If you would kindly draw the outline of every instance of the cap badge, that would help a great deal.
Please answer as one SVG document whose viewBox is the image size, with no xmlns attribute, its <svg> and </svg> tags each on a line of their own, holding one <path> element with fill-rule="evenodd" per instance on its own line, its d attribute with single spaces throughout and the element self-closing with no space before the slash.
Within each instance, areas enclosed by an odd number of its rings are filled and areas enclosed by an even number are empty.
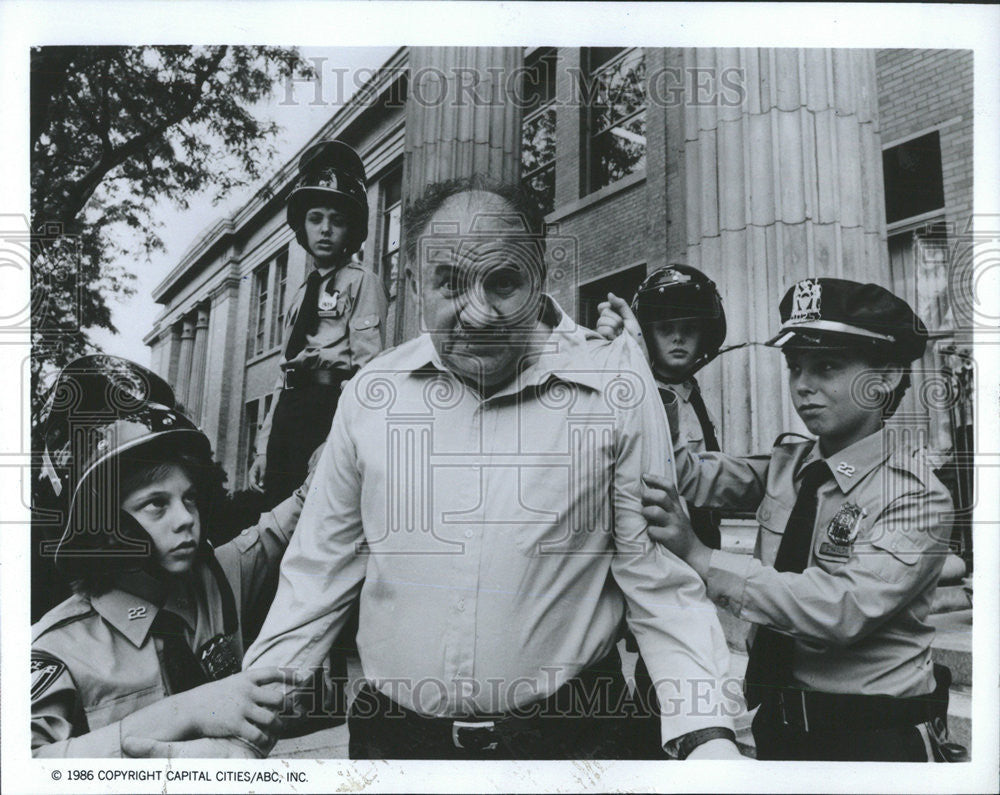
<svg viewBox="0 0 1000 795">
<path fill-rule="evenodd" d="M 852 477 L 855 472 L 855 467 L 848 464 L 842 461 L 837 465 L 837 471 L 843 474 L 848 477 Z"/>
<path fill-rule="evenodd" d="M 846 546 L 852 544 L 857 536 L 861 520 L 867 513 L 854 503 L 844 503 L 830 522 L 827 529 L 827 536 L 835 545 Z"/>
<path fill-rule="evenodd" d="M 325 187 L 335 190 L 339 190 L 338 178 L 336 172 L 332 170 L 327 170 L 318 175 L 315 185 L 318 187 Z"/>
<path fill-rule="evenodd" d="M 792 323 L 820 319 L 821 315 L 821 283 L 816 279 L 806 279 L 798 282 L 795 286 L 792 301 L 792 312 L 788 320 Z"/>
</svg>

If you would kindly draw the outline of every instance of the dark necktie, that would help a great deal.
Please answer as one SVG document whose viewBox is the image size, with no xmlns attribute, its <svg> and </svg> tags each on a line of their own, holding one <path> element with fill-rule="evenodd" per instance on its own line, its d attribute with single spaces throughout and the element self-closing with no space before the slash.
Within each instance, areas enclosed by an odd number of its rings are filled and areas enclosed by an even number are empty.
<svg viewBox="0 0 1000 795">
<path fill-rule="evenodd" d="M 689 513 L 693 530 L 701 542 L 713 549 L 721 549 L 720 518 L 717 511 L 688 505 Z M 698 385 L 694 383 L 689 398 L 692 407 L 699 422 L 706 451 L 719 451 L 720 449 L 714 426 L 710 419 Z"/>
<path fill-rule="evenodd" d="M 170 693 L 174 694 L 186 691 L 207 682 L 208 678 L 194 653 L 189 646 L 185 637 L 185 624 L 178 615 L 162 607 L 151 625 L 151 634 L 161 639 L 161 663 Z"/>
<path fill-rule="evenodd" d="M 318 302 L 320 286 L 324 276 L 315 268 L 308 276 L 304 296 L 299 308 L 293 327 L 289 336 L 284 355 L 286 360 L 294 358 L 305 346 L 307 339 L 307 335 L 315 334 L 318 326 Z"/>
<path fill-rule="evenodd" d="M 718 451 L 721 449 L 717 438 L 714 426 L 710 419 L 698 385 L 694 383 L 689 399 L 693 409 L 699 421 L 703 434 L 706 451 Z"/>
<path fill-rule="evenodd" d="M 806 567 L 812 542 L 818 502 L 817 494 L 819 487 L 832 477 L 825 461 L 813 461 L 803 471 L 802 483 L 778 550 L 774 565 L 777 571 L 801 573 Z M 794 639 L 765 626 L 759 626 L 749 657 L 745 682 L 745 690 L 748 707 L 752 708 L 761 702 L 762 695 L 775 689 L 788 686 L 791 682 L 794 657 Z"/>
</svg>

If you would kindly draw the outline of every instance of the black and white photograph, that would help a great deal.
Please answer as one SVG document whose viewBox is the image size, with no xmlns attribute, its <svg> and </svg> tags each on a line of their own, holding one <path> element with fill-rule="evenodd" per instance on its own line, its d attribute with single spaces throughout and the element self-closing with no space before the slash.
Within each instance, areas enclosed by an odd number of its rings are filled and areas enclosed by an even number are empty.
<svg viewBox="0 0 1000 795">
<path fill-rule="evenodd" d="M 10 2 L 0 6 L 4 116 L 0 353 L 4 358 L 2 572 L 3 786 L 7 792 L 600 791 L 988 792 L 1000 776 L 998 429 L 996 345 L 1000 340 L 999 9 L 995 6 L 535 3 Z"/>
</svg>

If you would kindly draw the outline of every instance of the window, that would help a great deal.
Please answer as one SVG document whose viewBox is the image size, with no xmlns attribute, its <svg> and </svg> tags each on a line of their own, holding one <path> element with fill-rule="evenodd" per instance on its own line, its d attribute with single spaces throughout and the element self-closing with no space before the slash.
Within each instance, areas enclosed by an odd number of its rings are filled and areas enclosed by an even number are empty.
<svg viewBox="0 0 1000 795">
<path fill-rule="evenodd" d="M 943 180 L 939 132 L 935 131 L 883 150 L 883 170 L 886 205 L 886 223 L 892 224 L 908 218 L 926 214 L 944 208 Z"/>
<path fill-rule="evenodd" d="M 526 62 L 523 89 L 523 102 L 521 177 L 522 185 L 535 196 L 544 213 L 549 213 L 554 209 L 555 189 L 555 127 L 556 123 L 555 92 L 555 78 L 557 57 L 555 49 L 544 49 L 532 53 Z"/>
<path fill-rule="evenodd" d="M 274 308 L 272 315 L 269 346 L 273 347 L 282 343 L 286 312 L 286 297 L 288 254 L 287 247 L 275 257 L 274 290 Z"/>
<path fill-rule="evenodd" d="M 382 201 L 380 270 L 390 300 L 395 298 L 397 285 L 400 250 L 402 169 L 395 171 L 382 180 Z"/>
<path fill-rule="evenodd" d="M 593 192 L 645 168 L 646 136 L 645 60 L 642 49 L 590 48 L 585 52 L 589 76 L 587 87 L 588 103 L 584 194 Z"/>
<path fill-rule="evenodd" d="M 259 413 L 260 400 L 256 399 L 246 403 L 244 413 L 243 434 L 245 441 L 245 447 L 243 467 L 243 475 L 245 479 L 248 475 L 254 459 L 254 452 L 259 424 L 263 418 Z M 244 483 L 244 487 L 250 487 L 249 481 Z"/>
<path fill-rule="evenodd" d="M 263 353 L 265 346 L 265 334 L 267 326 L 267 315 L 269 263 L 265 263 L 257 268 L 253 274 L 253 288 L 251 302 L 251 314 L 249 355 L 254 356 Z"/>
<path fill-rule="evenodd" d="M 580 285 L 579 290 L 579 323 L 588 328 L 595 328 L 600 314 L 597 307 L 601 302 L 607 300 L 607 294 L 611 292 L 630 302 L 638 287 L 647 275 L 645 265 L 638 265 L 608 275 L 597 280 Z"/>
<path fill-rule="evenodd" d="M 248 348 L 248 358 L 260 355 L 280 344 L 283 336 L 286 310 L 288 257 L 288 250 L 286 246 L 271 259 L 257 267 L 253 273 L 250 314 Z"/>
</svg>

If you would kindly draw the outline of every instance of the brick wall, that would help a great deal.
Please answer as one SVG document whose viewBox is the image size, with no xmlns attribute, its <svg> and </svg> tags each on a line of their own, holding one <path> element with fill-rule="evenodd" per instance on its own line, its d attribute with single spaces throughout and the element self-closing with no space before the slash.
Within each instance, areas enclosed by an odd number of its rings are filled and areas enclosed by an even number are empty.
<svg viewBox="0 0 1000 795">
<path fill-rule="evenodd" d="M 972 211 L 973 149 L 973 52 L 965 50 L 924 50 L 891 49 L 877 51 L 876 62 L 878 80 L 880 125 L 883 144 L 890 144 L 939 126 L 945 200 L 948 220 L 959 230 L 963 229 Z"/>
</svg>

